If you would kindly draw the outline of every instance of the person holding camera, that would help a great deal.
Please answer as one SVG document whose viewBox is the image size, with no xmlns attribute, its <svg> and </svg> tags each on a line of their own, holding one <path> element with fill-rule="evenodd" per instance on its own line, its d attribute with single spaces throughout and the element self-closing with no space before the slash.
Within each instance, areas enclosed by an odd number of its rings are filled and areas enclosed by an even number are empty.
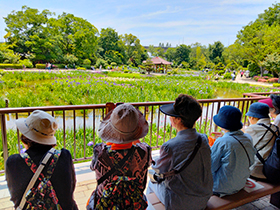
<svg viewBox="0 0 280 210">
<path fill-rule="evenodd" d="M 148 185 L 147 194 L 155 193 L 159 199 L 165 206 L 166 210 L 187 209 L 195 210 L 198 209 L 205 209 L 208 199 L 211 197 L 212 193 L 213 182 L 211 170 L 211 153 L 207 136 L 202 134 L 198 133 L 194 127 L 196 120 L 202 115 L 202 108 L 196 99 L 191 96 L 185 94 L 181 94 L 176 98 L 175 103 L 161 106 L 160 111 L 169 116 L 172 125 L 177 131 L 176 137 L 164 143 L 161 148 L 159 157 L 152 166 L 154 173 L 149 170 L 151 180 Z M 148 209 L 153 209 L 149 204 Z"/>
</svg>

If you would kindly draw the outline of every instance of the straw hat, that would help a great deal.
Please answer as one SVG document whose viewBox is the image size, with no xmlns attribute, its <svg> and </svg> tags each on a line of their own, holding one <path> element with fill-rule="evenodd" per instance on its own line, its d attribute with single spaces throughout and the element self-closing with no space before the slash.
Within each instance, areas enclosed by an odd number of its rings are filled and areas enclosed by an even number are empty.
<svg viewBox="0 0 280 210">
<path fill-rule="evenodd" d="M 29 139 L 37 143 L 45 145 L 51 145 L 56 144 L 56 138 L 54 135 L 58 127 L 58 126 L 54 118 L 49 114 L 43 111 L 39 110 L 36 110 L 31 113 L 31 115 L 26 118 L 23 118 L 16 120 L 16 125 L 20 132 Z"/>
<path fill-rule="evenodd" d="M 113 110 L 107 114 L 103 121 L 102 121 L 98 130 L 100 138 L 104 141 L 113 143 L 122 144 L 130 143 L 143 137 L 148 133 L 148 124 L 143 115 L 139 110 L 135 109 L 132 105 L 128 104 L 121 104 Z"/>
</svg>

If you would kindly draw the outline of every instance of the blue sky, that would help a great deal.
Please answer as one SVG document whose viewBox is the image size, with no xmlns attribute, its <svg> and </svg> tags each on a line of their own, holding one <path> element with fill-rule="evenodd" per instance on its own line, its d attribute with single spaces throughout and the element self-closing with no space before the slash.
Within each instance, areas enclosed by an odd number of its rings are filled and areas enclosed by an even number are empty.
<svg viewBox="0 0 280 210">
<path fill-rule="evenodd" d="M 115 29 L 120 34 L 130 33 L 137 36 L 140 40 L 142 45 L 153 45 L 157 46 L 160 43 L 170 43 L 174 47 L 180 44 L 185 44 L 189 45 L 198 42 L 204 45 L 212 44 L 216 41 L 220 41 L 226 46 L 233 43 L 239 30 L 250 22 L 255 20 L 257 16 L 278 1 L 272 0 L 174 0 L 137 0 L 133 1 L 129 0 L 74 0 L 0 0 L 0 17 L 5 17 L 13 10 L 18 11 L 24 5 L 37 9 L 41 12 L 44 8 L 59 15 L 64 12 L 73 14 L 75 16 L 85 19 L 94 25 L 98 29 L 110 27 Z M 0 41 L 4 41 L 3 37 L 6 33 L 5 30 L 6 24 L 2 18 L 0 20 Z"/>
</svg>

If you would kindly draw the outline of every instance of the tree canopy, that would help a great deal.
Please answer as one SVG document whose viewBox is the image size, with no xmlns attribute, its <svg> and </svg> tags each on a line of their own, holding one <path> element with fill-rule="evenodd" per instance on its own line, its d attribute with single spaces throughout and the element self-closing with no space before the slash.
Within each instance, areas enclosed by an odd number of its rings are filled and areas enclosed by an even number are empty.
<svg viewBox="0 0 280 210">
<path fill-rule="evenodd" d="M 147 51 L 152 56 L 159 56 L 171 62 L 174 67 L 180 66 L 200 70 L 206 68 L 213 68 L 218 65 L 230 69 L 250 68 L 256 74 L 262 73 L 264 69 L 276 72 L 278 68 L 277 62 L 272 62 L 273 57 L 275 61 L 280 52 L 280 3 L 276 3 L 265 10 L 256 19 L 245 26 L 237 33 L 237 37 L 233 45 L 225 47 L 219 40 L 206 46 L 196 43 L 189 45 L 182 44 L 173 48 L 167 41 L 166 45 L 160 41 L 158 46 L 150 45 L 147 50 L 141 45 L 139 38 L 132 34 L 118 34 L 117 30 L 109 27 L 103 28 L 99 31 L 93 24 L 84 19 L 65 12 L 57 16 L 56 14 L 48 10 L 41 11 L 27 6 L 23 6 L 20 11 L 13 11 L 4 18 L 7 33 L 4 38 L 8 41 L 0 46 L 0 62 L 9 62 L 18 63 L 20 59 L 29 59 L 34 63 L 40 62 L 73 63 L 77 63 L 83 65 L 111 65 L 111 63 L 115 65 L 127 64 L 137 66 L 149 57 Z"/>
</svg>

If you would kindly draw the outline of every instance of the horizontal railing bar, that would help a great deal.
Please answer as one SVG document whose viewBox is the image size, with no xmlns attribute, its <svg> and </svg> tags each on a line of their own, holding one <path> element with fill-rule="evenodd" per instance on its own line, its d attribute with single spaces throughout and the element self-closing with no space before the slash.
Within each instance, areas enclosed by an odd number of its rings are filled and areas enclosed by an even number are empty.
<svg viewBox="0 0 280 210">
<path fill-rule="evenodd" d="M 30 107 L 10 108 L 0 108 L 0 114 L 15 113 L 31 112 L 38 109 L 46 111 L 54 111 L 69 110 L 73 110 L 92 109 L 105 108 L 107 104 L 93 104 L 91 105 L 79 105 L 59 106 L 50 106 L 34 107 Z M 198 99 L 198 102 L 203 103 L 224 102 L 241 101 L 256 100 L 260 100 L 267 97 L 261 96 L 260 97 L 246 98 L 231 98 L 211 99 Z M 162 101 L 158 102 L 128 102 L 131 104 L 135 106 L 146 106 L 161 105 L 173 103 L 175 101 Z"/>
</svg>

